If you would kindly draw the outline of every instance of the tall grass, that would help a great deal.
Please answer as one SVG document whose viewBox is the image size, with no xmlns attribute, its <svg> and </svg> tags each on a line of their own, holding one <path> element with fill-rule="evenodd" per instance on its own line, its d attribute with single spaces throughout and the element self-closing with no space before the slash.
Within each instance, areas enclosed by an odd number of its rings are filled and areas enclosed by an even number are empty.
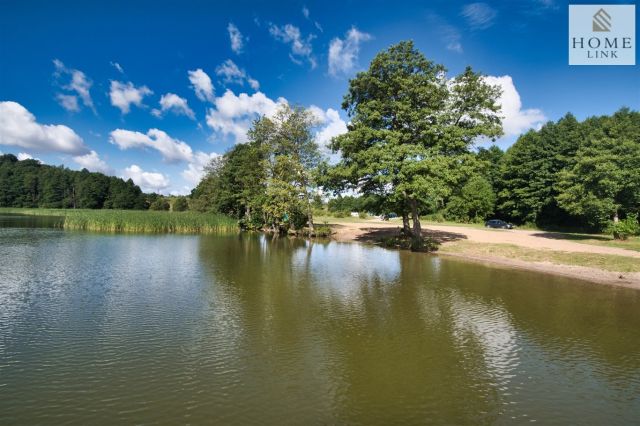
<svg viewBox="0 0 640 426">
<path fill-rule="evenodd" d="M 136 211 L 130 210 L 106 210 L 40 209 L 6 209 L 2 208 L 0 213 L 13 213 L 33 215 L 60 216 L 65 217 L 62 225 L 63 229 L 104 232 L 143 233 L 170 233 L 193 234 L 207 234 L 234 231 L 238 230 L 237 222 L 233 219 L 220 214 L 192 212 Z"/>
</svg>

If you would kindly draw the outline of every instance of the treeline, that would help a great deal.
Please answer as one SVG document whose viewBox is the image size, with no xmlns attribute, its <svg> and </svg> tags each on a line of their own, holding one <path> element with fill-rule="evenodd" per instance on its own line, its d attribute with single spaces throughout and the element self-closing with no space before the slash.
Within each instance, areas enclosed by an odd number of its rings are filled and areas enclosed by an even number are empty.
<svg viewBox="0 0 640 426">
<path fill-rule="evenodd" d="M 522 136 L 502 155 L 497 151 L 480 153 L 490 161 L 490 173 L 484 176 L 492 183 L 496 200 L 495 209 L 498 216 L 520 223 L 532 222 L 540 226 L 573 226 L 599 231 L 605 230 L 611 223 L 627 217 L 637 215 L 640 209 L 640 113 L 623 108 L 611 116 L 591 117 L 579 123 L 571 113 L 554 123 L 550 122 L 537 131 L 532 130 Z"/>
<path fill-rule="evenodd" d="M 74 171 L 61 166 L 57 167 L 43 164 L 36 160 L 30 159 L 20 161 L 12 154 L 0 155 L 0 207 L 29 208 L 135 209 L 148 209 L 150 200 L 131 179 L 126 181 L 120 178 L 90 172 L 85 169 L 81 171 Z M 155 194 L 153 198 L 159 197 Z"/>
</svg>

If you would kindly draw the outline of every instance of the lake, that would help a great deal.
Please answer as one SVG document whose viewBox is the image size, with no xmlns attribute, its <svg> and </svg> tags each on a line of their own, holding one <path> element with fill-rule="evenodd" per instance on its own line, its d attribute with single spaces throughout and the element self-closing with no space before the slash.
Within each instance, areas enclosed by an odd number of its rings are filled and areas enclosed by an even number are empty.
<svg viewBox="0 0 640 426">
<path fill-rule="evenodd" d="M 640 291 L 602 286 L 538 273 L 495 268 L 448 258 L 346 243 L 316 242 L 251 234 L 207 236 L 90 234 L 50 228 L 48 219 L 5 217 L 0 220 L 0 425 L 64 424 L 267 424 L 271 425 L 352 424 L 546 424 L 619 425 L 637 423 L 640 416 Z"/>
</svg>

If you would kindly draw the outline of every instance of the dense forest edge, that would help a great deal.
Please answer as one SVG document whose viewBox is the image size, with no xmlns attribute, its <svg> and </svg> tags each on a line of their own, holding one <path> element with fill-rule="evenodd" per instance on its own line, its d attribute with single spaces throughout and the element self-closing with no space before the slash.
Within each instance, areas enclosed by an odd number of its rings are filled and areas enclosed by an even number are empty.
<svg viewBox="0 0 640 426">
<path fill-rule="evenodd" d="M 640 113 L 623 107 L 611 116 L 590 117 L 580 122 L 572 114 L 521 135 L 505 152 L 491 143 L 503 134 L 499 104 L 500 88 L 488 84 L 480 73 L 468 68 L 455 77 L 448 76 L 444 66 L 428 60 L 409 42 L 402 42 L 378 54 L 367 69 L 351 80 L 342 105 L 350 120 L 347 133 L 333 138 L 328 152 L 317 145 L 314 134 L 316 123 L 312 110 L 283 104 L 274 116 L 257 118 L 250 130 L 247 143 L 236 145 L 208 165 L 204 177 L 188 197 L 171 197 L 144 193 L 130 180 L 45 165 L 35 160 L 19 160 L 10 154 L 0 156 L 0 207 L 86 209 L 111 209 L 191 211 L 230 217 L 242 228 L 309 235 L 327 235 L 327 229 L 314 223 L 315 216 L 375 215 L 402 218 L 402 235 L 416 251 L 432 246 L 422 238 L 421 221 L 481 222 L 492 217 L 524 226 L 590 232 L 608 232 L 621 239 L 640 234 Z"/>
</svg>

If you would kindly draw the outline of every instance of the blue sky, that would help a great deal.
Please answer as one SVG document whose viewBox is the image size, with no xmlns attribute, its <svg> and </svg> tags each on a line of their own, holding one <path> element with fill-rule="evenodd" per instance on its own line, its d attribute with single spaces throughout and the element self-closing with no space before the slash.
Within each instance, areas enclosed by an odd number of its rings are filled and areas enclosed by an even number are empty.
<svg viewBox="0 0 640 426">
<path fill-rule="evenodd" d="M 61 164 L 77 170 L 83 167 L 133 179 L 147 191 L 186 193 L 196 184 L 206 161 L 242 140 L 249 122 L 259 114 L 270 114 L 280 101 L 312 107 L 319 119 L 318 140 L 323 145 L 332 136 L 344 131 L 346 116 L 339 108 L 350 77 L 365 67 L 377 52 L 402 40 L 411 39 L 428 58 L 445 65 L 454 76 L 468 64 L 504 89 L 502 100 L 506 134 L 499 144 L 507 148 L 521 132 L 571 111 L 580 119 L 593 115 L 609 114 L 623 106 L 640 108 L 640 70 L 638 66 L 569 66 L 567 56 L 568 3 L 557 0 L 467 1 L 283 1 L 279 2 L 143 1 L 2 1 L 0 10 L 0 152 L 32 156 L 50 164 Z"/>
</svg>

